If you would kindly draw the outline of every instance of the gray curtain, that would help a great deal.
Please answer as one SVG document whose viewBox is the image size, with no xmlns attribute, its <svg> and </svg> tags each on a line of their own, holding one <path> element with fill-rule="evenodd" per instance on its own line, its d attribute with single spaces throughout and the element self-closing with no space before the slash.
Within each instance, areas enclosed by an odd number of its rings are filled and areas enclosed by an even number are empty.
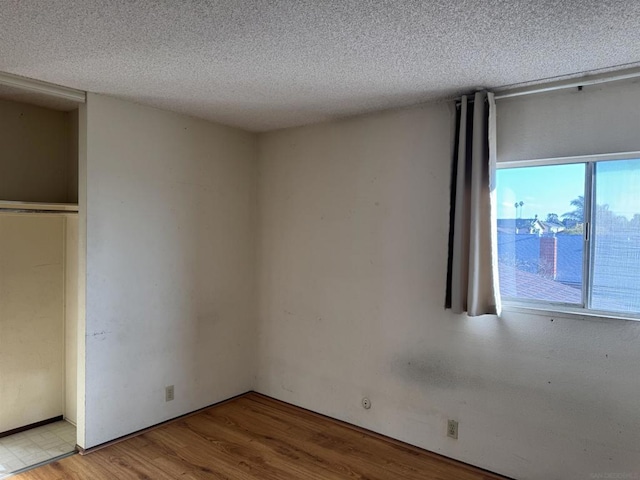
<svg viewBox="0 0 640 480">
<path fill-rule="evenodd" d="M 495 101 L 492 93 L 478 92 L 471 103 L 467 96 L 462 97 L 457 113 L 457 143 L 455 147 L 452 172 L 449 254 L 446 307 L 457 313 L 465 312 L 470 316 L 500 313 L 500 305 L 497 272 L 497 260 L 495 186 Z"/>
</svg>

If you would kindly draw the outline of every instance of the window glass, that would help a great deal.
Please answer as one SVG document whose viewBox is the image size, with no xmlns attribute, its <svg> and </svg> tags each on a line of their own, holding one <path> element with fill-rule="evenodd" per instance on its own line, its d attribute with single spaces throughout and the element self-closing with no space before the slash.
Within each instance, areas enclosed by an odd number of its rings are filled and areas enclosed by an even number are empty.
<svg viewBox="0 0 640 480">
<path fill-rule="evenodd" d="M 550 302 L 583 305 L 582 293 L 584 237 L 583 233 L 585 218 L 584 205 L 585 163 L 557 165 L 501 169 L 497 170 L 497 198 L 498 256 L 500 287 L 501 295 L 506 298 L 530 299 Z"/>
<path fill-rule="evenodd" d="M 595 169 L 594 219 L 592 240 L 593 246 L 591 308 L 598 310 L 640 313 L 640 159 L 597 162 Z"/>
</svg>

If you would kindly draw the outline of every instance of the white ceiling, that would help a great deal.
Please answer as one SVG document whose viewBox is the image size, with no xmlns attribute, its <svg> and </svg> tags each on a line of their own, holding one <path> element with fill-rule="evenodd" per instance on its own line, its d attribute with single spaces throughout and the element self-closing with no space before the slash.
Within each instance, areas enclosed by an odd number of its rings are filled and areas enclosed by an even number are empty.
<svg viewBox="0 0 640 480">
<path fill-rule="evenodd" d="M 194 0 L 136 1 L 114 0 L 2 0 L 0 7 L 0 70 L 88 91 L 103 93 L 256 131 L 262 131 L 310 123 L 364 112 L 414 104 L 438 98 L 449 98 L 475 87 L 495 87 L 640 62 L 640 0 L 441 0 L 405 1 L 395 0 Z"/>
</svg>

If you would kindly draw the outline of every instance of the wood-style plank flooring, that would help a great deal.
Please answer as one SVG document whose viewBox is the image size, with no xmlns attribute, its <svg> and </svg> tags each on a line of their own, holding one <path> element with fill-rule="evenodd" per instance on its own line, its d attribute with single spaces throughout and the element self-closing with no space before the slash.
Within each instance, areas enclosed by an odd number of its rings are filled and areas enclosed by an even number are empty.
<svg viewBox="0 0 640 480">
<path fill-rule="evenodd" d="M 254 393 L 248 394 L 191 416 L 183 418 L 83 456 L 75 455 L 17 476 L 11 480 L 89 479 L 93 480 L 134 479 L 162 480 L 167 479 L 259 479 L 263 480 L 288 479 L 355 479 L 486 480 L 503 478 L 398 442 L 382 437 Z"/>
</svg>

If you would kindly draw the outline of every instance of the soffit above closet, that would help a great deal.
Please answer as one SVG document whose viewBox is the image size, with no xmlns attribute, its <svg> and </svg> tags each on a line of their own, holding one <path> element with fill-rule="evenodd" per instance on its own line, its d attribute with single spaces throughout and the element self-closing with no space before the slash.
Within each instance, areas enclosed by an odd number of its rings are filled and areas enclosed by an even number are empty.
<svg viewBox="0 0 640 480">
<path fill-rule="evenodd" d="M 83 90 L 102 93 L 251 130 L 262 131 L 310 123 L 366 112 L 452 97 L 476 87 L 493 87 L 524 83 L 589 71 L 614 69 L 640 61 L 640 3 L 636 0 L 480 0 L 388 1 L 193 0 L 177 2 L 126 2 L 118 0 L 62 0 L 54 2 L 23 0 L 3 3 L 0 13 L 0 70 Z"/>
<path fill-rule="evenodd" d="M 33 105 L 59 111 L 72 111 L 78 108 L 78 103 L 73 101 L 46 94 L 0 84 L 0 99 L 5 100 Z"/>
</svg>

